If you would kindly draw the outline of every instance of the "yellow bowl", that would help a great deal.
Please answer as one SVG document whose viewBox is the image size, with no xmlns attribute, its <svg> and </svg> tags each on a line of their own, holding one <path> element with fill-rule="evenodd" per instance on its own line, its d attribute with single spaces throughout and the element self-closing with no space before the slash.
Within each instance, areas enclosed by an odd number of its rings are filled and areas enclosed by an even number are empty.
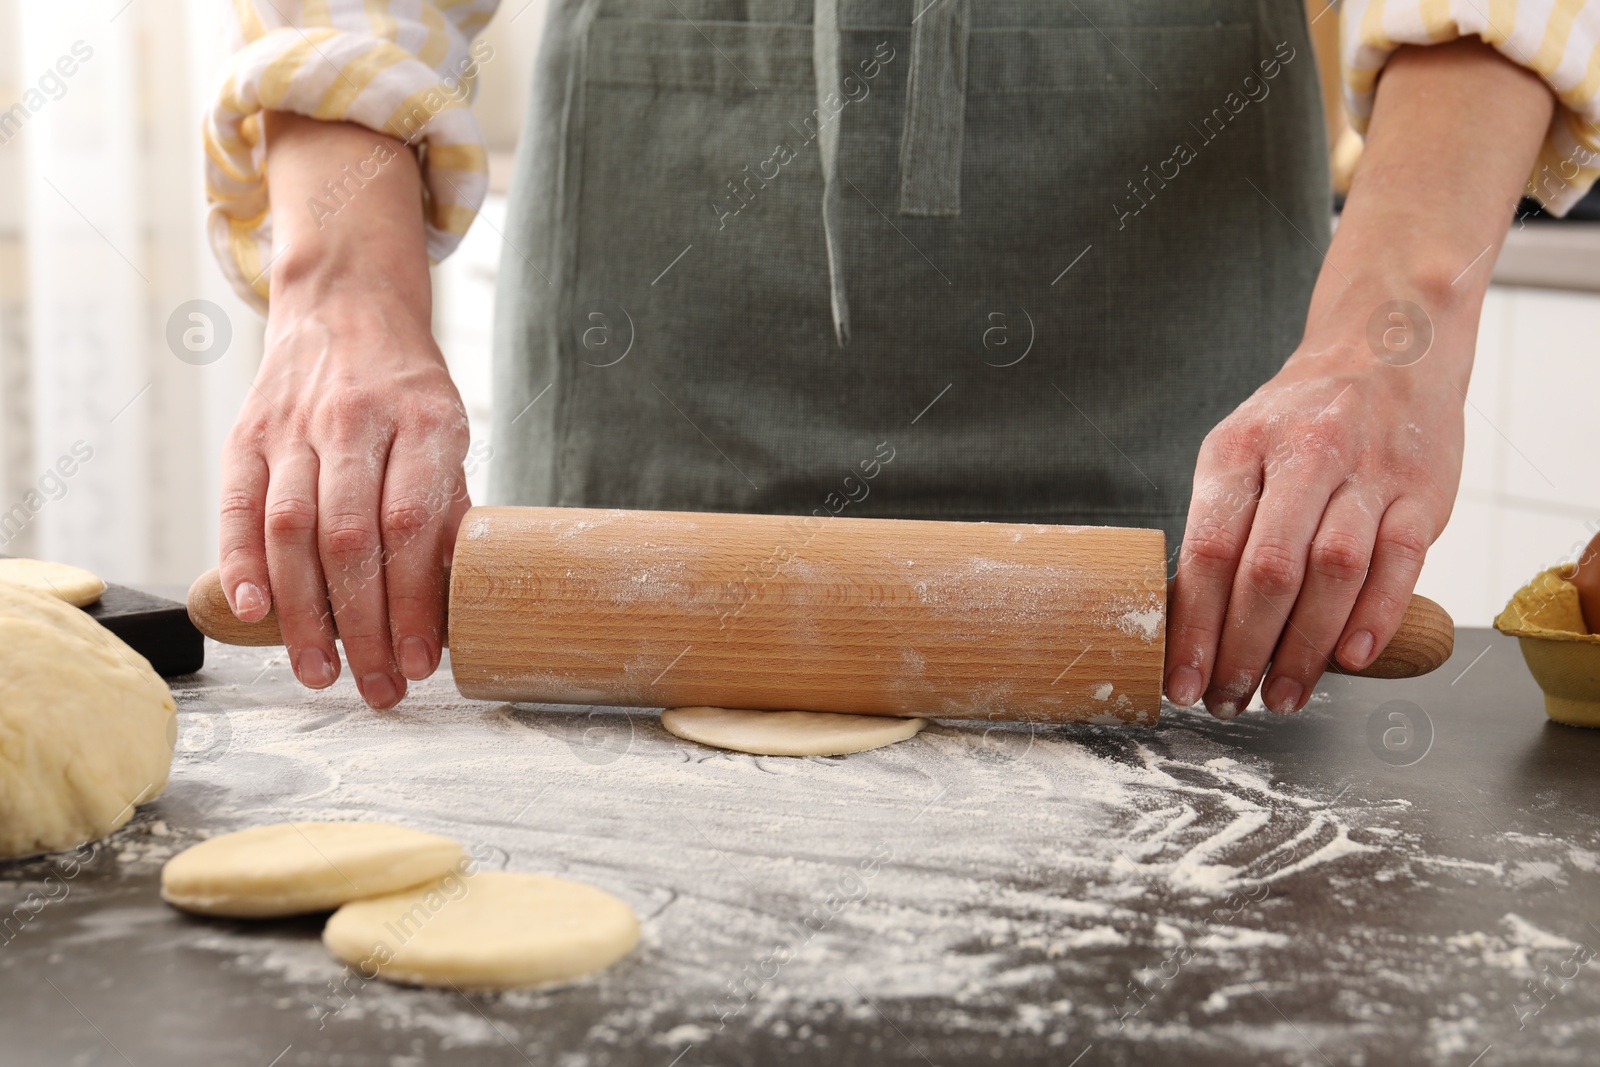
<svg viewBox="0 0 1600 1067">
<path fill-rule="evenodd" d="M 1521 650 L 1532 674 L 1544 693 L 1547 716 L 1558 723 L 1584 727 L 1600 727 L 1600 634 L 1589 633 L 1585 625 L 1576 588 L 1570 583 L 1571 565 L 1544 570 L 1514 595 L 1494 623 L 1499 631 L 1518 637 Z"/>
</svg>

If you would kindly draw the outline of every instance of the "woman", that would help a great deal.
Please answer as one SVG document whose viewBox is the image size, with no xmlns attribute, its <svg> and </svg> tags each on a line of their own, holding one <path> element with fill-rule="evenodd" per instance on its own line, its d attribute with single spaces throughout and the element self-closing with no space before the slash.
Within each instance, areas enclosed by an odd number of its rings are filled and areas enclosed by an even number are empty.
<svg viewBox="0 0 1600 1067">
<path fill-rule="evenodd" d="M 1248 0 L 553 0 L 519 156 L 498 292 L 493 491 L 496 502 L 1125 524 L 1163 527 L 1177 552 L 1165 681 L 1169 698 L 1232 718 L 1260 685 L 1272 711 L 1298 711 L 1331 658 L 1359 670 L 1393 635 L 1429 547 L 1449 517 L 1461 465 L 1464 396 L 1489 272 L 1524 184 L 1560 212 L 1593 181 L 1592 17 L 1525 1 L 1508 27 L 1491 24 L 1470 4 L 1346 2 L 1342 11 L 1349 105 L 1369 136 L 1360 172 L 1329 244 L 1327 153 L 1305 14 L 1298 3 Z M 266 358 L 226 450 L 221 575 L 236 615 L 253 621 L 275 605 L 299 679 L 328 686 L 339 671 L 331 618 L 366 701 L 389 707 L 440 661 L 444 565 L 461 511 L 466 418 L 430 333 L 428 257 L 447 254 L 483 196 L 485 166 L 461 87 L 491 55 L 468 44 L 495 4 L 329 0 L 292 7 L 234 0 L 241 47 L 207 128 L 215 246 L 240 290 L 269 312 Z M 841 478 L 877 463 L 869 492 L 841 493 Z"/>
</svg>

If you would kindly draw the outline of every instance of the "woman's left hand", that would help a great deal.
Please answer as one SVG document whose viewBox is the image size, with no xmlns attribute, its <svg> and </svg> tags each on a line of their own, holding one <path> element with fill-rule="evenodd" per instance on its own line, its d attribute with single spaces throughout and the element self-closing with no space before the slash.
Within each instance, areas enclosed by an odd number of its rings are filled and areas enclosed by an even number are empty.
<svg viewBox="0 0 1600 1067">
<path fill-rule="evenodd" d="M 1380 653 L 1399 626 L 1429 547 L 1448 521 L 1462 465 L 1464 397 L 1475 335 L 1477 308 L 1451 309 L 1446 298 L 1426 298 L 1435 315 L 1348 288 L 1321 312 L 1319 325 L 1278 373 L 1208 435 L 1202 447 L 1173 596 L 1167 648 L 1167 693 L 1185 706 L 1203 695 L 1212 714 L 1230 719 L 1245 706 L 1271 664 L 1261 693 L 1269 709 L 1282 714 L 1300 710 L 1333 655 L 1349 670 L 1363 669 Z M 1377 349 L 1369 345 L 1367 325 L 1377 320 Z"/>
<path fill-rule="evenodd" d="M 1165 680 L 1169 697 L 1184 706 L 1203 696 L 1213 714 L 1230 719 L 1243 708 L 1271 663 L 1262 694 L 1269 709 L 1283 714 L 1301 709 L 1331 658 L 1353 671 L 1371 664 L 1398 628 L 1428 549 L 1449 518 L 1463 462 L 1463 410 L 1481 306 L 1494 262 L 1550 121 L 1554 96 L 1539 79 L 1474 36 L 1425 47 L 1403 47 L 1390 59 L 1377 86 L 1365 150 L 1312 297 L 1304 339 L 1280 372 L 1213 430 L 1202 446 L 1169 617 Z"/>
</svg>

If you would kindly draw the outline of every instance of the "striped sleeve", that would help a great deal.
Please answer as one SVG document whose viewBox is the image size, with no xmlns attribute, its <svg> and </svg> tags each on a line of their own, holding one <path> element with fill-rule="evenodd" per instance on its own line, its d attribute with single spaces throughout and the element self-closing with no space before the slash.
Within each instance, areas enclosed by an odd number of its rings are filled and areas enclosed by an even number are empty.
<svg viewBox="0 0 1600 1067">
<path fill-rule="evenodd" d="M 1529 181 L 1529 192 L 1554 214 L 1565 214 L 1600 176 L 1600 13 L 1599 0 L 1347 0 L 1341 8 L 1341 61 L 1347 108 L 1356 131 L 1363 132 L 1371 113 L 1377 79 L 1389 56 L 1401 45 L 1425 45 L 1476 35 L 1508 58 L 1543 77 L 1559 102 Z"/>
<path fill-rule="evenodd" d="M 475 217 L 488 186 L 487 156 L 476 120 L 467 106 L 481 65 L 494 55 L 486 42 L 472 40 L 490 20 L 500 0 L 229 0 L 228 39 L 229 55 L 212 106 L 203 121 L 209 240 L 226 276 L 245 300 L 264 313 L 268 299 L 268 269 L 272 255 L 272 224 L 266 187 L 262 111 L 281 110 L 323 120 L 347 120 L 416 145 L 423 166 L 425 222 L 429 257 L 437 262 L 455 249 Z"/>
</svg>

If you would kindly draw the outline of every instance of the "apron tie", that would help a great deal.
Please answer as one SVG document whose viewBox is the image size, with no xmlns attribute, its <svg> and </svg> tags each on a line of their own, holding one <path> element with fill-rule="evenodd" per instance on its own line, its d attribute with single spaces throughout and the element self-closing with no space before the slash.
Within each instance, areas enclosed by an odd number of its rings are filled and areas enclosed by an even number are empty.
<svg viewBox="0 0 1600 1067">
<path fill-rule="evenodd" d="M 969 0 L 916 0 L 927 4 L 913 19 L 905 114 L 900 154 L 900 185 L 898 213 L 905 216 L 958 217 L 960 213 L 960 188 L 969 27 Z"/>
<path fill-rule="evenodd" d="M 899 215 L 926 217 L 958 217 L 960 213 L 960 185 L 969 31 L 969 0 L 931 0 L 912 21 L 911 50 L 900 158 Z M 849 308 L 842 263 L 838 151 L 843 99 L 841 68 L 842 36 L 839 21 L 839 0 L 813 0 L 813 58 L 818 106 L 818 142 L 823 178 L 822 218 L 828 262 L 832 318 L 837 341 L 842 348 L 849 340 Z"/>
<path fill-rule="evenodd" d="M 841 35 L 839 24 L 839 0 L 815 0 L 813 19 L 813 60 L 817 93 L 818 141 L 823 177 L 822 215 L 829 270 L 831 310 L 836 337 L 841 348 L 847 343 L 849 335 L 849 309 L 843 274 L 842 251 L 840 244 L 838 165 L 839 113 L 830 114 L 829 97 L 838 105 L 842 105 L 842 84 L 840 70 Z"/>
</svg>

